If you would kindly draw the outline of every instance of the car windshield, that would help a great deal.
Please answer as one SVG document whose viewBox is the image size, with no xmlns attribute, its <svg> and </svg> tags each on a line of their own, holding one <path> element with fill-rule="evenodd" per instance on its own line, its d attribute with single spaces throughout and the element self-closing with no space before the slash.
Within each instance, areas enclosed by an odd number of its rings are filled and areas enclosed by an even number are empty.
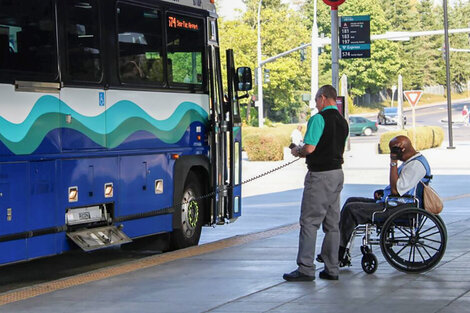
<svg viewBox="0 0 470 313">
<path fill-rule="evenodd" d="M 397 108 L 384 108 L 384 115 L 389 116 L 397 116 Z"/>
<path fill-rule="evenodd" d="M 384 108 L 384 113 L 389 114 L 397 114 L 397 108 Z"/>
</svg>

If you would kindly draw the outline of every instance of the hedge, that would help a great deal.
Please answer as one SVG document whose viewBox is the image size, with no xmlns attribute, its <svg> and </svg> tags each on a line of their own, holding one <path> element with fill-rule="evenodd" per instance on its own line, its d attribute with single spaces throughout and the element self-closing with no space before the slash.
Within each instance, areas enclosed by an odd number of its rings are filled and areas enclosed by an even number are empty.
<svg viewBox="0 0 470 313">
<path fill-rule="evenodd" d="M 246 152 L 250 161 L 277 161 L 283 159 L 283 147 L 279 139 L 272 135 L 266 134 L 254 134 L 249 136 L 245 137 L 243 145 Z"/>
<path fill-rule="evenodd" d="M 283 125 L 285 124 L 276 124 L 271 127 L 265 127 L 261 128 L 253 127 L 243 127 L 242 132 L 243 140 L 242 138 L 243 149 L 247 152 L 249 161 L 276 161 L 283 160 L 283 148 L 290 144 L 290 135 L 292 130 L 298 126 L 295 124 Z M 444 139 L 444 131 L 441 127 L 433 126 L 416 127 L 416 143 L 413 142 L 413 129 L 386 132 L 381 135 L 379 145 L 379 153 L 386 154 L 390 153 L 388 144 L 391 139 L 399 135 L 404 135 L 410 138 L 416 150 L 422 150 L 440 146 Z M 305 133 L 305 124 L 303 130 Z"/>
<path fill-rule="evenodd" d="M 290 124 L 286 125 L 282 124 L 275 124 L 271 127 L 266 127 L 261 128 L 253 127 L 243 127 L 242 132 L 242 142 L 243 148 L 247 153 L 249 161 L 276 161 L 283 160 L 283 148 L 289 146 L 290 142 L 290 133 L 298 126 L 295 124 Z M 305 125 L 302 130 L 305 132 Z"/>
<path fill-rule="evenodd" d="M 379 153 L 384 154 L 390 154 L 389 141 L 393 138 L 397 136 L 402 135 L 407 136 L 411 140 L 413 145 L 416 150 L 422 150 L 430 148 L 437 147 L 441 145 L 444 139 L 444 131 L 441 127 L 435 126 L 425 126 L 421 127 L 416 127 L 415 129 L 411 129 L 395 131 L 390 131 L 382 134 L 380 138 L 379 145 Z M 416 137 L 416 142 L 414 142 L 414 133 Z"/>
</svg>

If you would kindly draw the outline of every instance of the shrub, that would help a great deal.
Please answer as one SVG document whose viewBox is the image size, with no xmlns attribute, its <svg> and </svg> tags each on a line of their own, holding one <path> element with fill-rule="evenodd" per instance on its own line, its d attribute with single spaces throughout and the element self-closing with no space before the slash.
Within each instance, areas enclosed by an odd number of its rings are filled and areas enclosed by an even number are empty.
<svg viewBox="0 0 470 313">
<path fill-rule="evenodd" d="M 390 131 L 382 134 L 380 138 L 379 145 L 379 153 L 385 154 L 389 154 L 390 152 L 389 145 L 389 141 L 393 138 L 400 135 L 404 135 L 407 136 L 407 131 L 405 130 L 398 130 L 396 131 Z"/>
<path fill-rule="evenodd" d="M 244 147 L 250 161 L 277 161 L 283 159 L 283 146 L 278 138 L 273 135 L 267 134 L 254 134 L 244 137 Z"/>
<path fill-rule="evenodd" d="M 242 142 L 243 148 L 247 153 L 250 161 L 260 161 L 283 160 L 283 147 L 289 146 L 290 142 L 290 136 L 292 130 L 296 128 L 298 124 L 272 124 L 270 128 L 266 126 L 262 128 L 252 127 L 242 127 Z M 306 127 L 304 124 L 303 131 L 305 134 Z M 263 151 L 268 149 L 272 151 Z"/>
<path fill-rule="evenodd" d="M 399 135 L 404 135 L 408 137 L 411 141 L 416 150 L 422 150 L 434 147 L 437 147 L 441 145 L 444 139 L 444 132 L 442 128 L 437 126 L 425 126 L 421 127 L 416 127 L 416 129 L 412 129 L 386 132 L 382 134 L 380 138 L 379 147 L 379 153 L 386 154 L 391 153 L 388 145 L 390 140 L 395 137 Z"/>
</svg>

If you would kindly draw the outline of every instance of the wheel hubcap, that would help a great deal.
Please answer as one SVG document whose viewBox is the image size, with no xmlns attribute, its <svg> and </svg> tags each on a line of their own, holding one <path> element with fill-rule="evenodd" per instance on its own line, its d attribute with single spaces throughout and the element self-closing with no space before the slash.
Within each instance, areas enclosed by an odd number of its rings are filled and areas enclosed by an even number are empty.
<svg viewBox="0 0 470 313">
<path fill-rule="evenodd" d="M 199 207 L 194 194 L 193 190 L 187 189 L 183 196 L 183 203 L 181 209 L 181 217 L 183 233 L 189 238 L 193 236 L 196 229 L 199 217 Z"/>
</svg>

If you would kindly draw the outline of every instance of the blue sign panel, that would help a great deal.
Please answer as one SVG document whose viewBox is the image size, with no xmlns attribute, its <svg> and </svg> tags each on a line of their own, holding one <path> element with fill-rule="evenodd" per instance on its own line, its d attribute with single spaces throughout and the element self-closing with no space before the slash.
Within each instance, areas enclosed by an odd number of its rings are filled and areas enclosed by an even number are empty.
<svg viewBox="0 0 470 313">
<path fill-rule="evenodd" d="M 345 59 L 350 58 L 370 58 L 370 16 L 346 16 L 342 17 L 341 16 L 339 32 L 340 31 L 339 37 L 341 53 L 341 58 Z"/>
</svg>

